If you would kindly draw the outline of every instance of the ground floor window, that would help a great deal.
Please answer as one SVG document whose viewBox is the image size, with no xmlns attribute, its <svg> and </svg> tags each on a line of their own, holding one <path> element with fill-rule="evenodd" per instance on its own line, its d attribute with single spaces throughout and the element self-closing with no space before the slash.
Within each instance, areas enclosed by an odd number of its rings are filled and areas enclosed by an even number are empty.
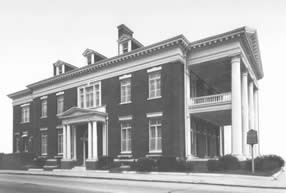
<svg viewBox="0 0 286 193">
<path fill-rule="evenodd" d="M 20 152 L 20 136 L 16 136 L 15 139 L 15 151 L 16 153 Z"/>
<path fill-rule="evenodd" d="M 131 124 L 130 122 L 122 122 L 121 125 L 121 152 L 124 153 L 131 153 Z"/>
<path fill-rule="evenodd" d="M 23 138 L 24 152 L 28 152 L 28 137 L 23 137 Z"/>
<path fill-rule="evenodd" d="M 149 120 L 149 151 L 152 152 L 162 152 L 162 124 L 160 119 L 156 118 L 153 118 Z"/>
<path fill-rule="evenodd" d="M 48 140 L 47 142 L 48 138 L 48 137 L 47 133 L 42 133 L 41 136 L 41 155 L 47 155 L 47 150 Z"/>
<path fill-rule="evenodd" d="M 58 129 L 57 142 L 58 146 L 57 147 L 57 151 L 59 155 L 62 155 L 63 153 L 63 130 L 62 129 Z"/>
</svg>

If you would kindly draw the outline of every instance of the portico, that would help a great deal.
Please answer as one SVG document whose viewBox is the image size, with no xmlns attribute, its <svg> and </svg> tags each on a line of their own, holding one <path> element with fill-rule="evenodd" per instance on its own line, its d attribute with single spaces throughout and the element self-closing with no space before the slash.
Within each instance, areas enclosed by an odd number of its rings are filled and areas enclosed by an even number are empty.
<svg viewBox="0 0 286 193">
<path fill-rule="evenodd" d="M 73 107 L 59 115 L 59 117 L 62 121 L 63 129 L 63 157 L 61 161 L 61 167 L 65 169 L 69 169 L 76 165 L 80 165 L 84 166 L 88 169 L 95 169 L 97 161 L 99 156 L 106 156 L 108 147 L 107 146 L 107 114 L 96 109 L 82 109 L 77 107 Z"/>
</svg>

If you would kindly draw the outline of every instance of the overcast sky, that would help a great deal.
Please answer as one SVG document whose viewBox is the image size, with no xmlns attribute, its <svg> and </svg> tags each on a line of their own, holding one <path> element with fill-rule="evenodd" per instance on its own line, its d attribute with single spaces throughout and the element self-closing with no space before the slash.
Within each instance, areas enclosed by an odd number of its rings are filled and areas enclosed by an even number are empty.
<svg viewBox="0 0 286 193">
<path fill-rule="evenodd" d="M 8 1 L 0 0 L 0 63 L 1 67 L 0 86 L 0 97 L 1 113 L 0 152 L 12 152 L 12 101 L 5 95 L 23 89 L 27 85 L 45 78 L 52 76 L 52 64 L 60 59 L 79 67 L 84 65 L 83 51 L 87 48 L 93 49 L 108 57 L 117 55 L 117 25 L 124 23 L 134 31 L 135 38 L 145 45 L 157 42 L 183 33 L 191 42 L 196 40 L 244 26 L 249 26 L 257 29 L 265 77 L 259 81 L 260 91 L 261 147 L 264 154 L 275 153 L 286 157 L 286 128 L 283 124 L 285 119 L 286 98 L 285 77 L 286 64 L 284 60 L 286 40 L 286 0 L 252 0 L 208 0 L 193 0 L 159 1 L 152 0 L 137 1 L 133 0 L 125 1 L 68 0 L 57 1 L 49 0 L 42 0 Z"/>
</svg>

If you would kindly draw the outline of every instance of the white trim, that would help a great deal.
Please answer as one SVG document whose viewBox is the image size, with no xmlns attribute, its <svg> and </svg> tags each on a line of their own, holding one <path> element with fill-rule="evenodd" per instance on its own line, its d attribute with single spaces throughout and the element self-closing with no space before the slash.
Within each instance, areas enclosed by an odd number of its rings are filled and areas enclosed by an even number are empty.
<svg viewBox="0 0 286 193">
<path fill-rule="evenodd" d="M 127 115 L 129 116 L 122 116 L 118 117 L 119 121 L 121 121 L 132 120 L 133 118 L 133 116 L 131 115 Z"/>
<path fill-rule="evenodd" d="M 132 74 L 125 74 L 127 75 L 120 76 L 119 79 L 120 80 L 130 78 L 132 77 Z"/>
<path fill-rule="evenodd" d="M 161 70 L 163 68 L 160 66 L 156 67 L 154 67 L 150 69 L 147 70 L 147 73 L 151 73 L 152 72 Z"/>
<path fill-rule="evenodd" d="M 57 128 L 55 129 L 63 129 L 63 125 L 59 125 L 55 127 Z"/>
<path fill-rule="evenodd" d="M 40 128 L 40 131 L 47 131 L 49 129 L 47 128 Z"/>
<path fill-rule="evenodd" d="M 63 95 L 64 93 L 64 91 L 63 91 L 56 93 L 56 96 Z"/>
<path fill-rule="evenodd" d="M 43 96 L 39 99 L 43 100 L 49 98 L 47 96 Z"/>
<path fill-rule="evenodd" d="M 146 113 L 146 117 L 148 118 L 157 117 L 163 116 L 163 112 L 154 112 L 152 113 Z"/>
<path fill-rule="evenodd" d="M 27 103 L 22 105 L 19 107 L 23 107 L 30 106 L 30 103 Z"/>
<path fill-rule="evenodd" d="M 163 97 L 161 96 L 157 96 L 155 97 L 151 97 L 153 98 L 148 97 L 147 100 L 159 99 Z"/>
</svg>

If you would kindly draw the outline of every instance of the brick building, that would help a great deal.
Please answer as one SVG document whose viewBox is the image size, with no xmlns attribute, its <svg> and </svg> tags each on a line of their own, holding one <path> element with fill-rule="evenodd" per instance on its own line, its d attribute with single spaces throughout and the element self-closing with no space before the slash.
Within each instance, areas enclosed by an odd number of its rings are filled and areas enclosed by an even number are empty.
<svg viewBox="0 0 286 193">
<path fill-rule="evenodd" d="M 245 27 L 193 42 L 189 42 L 183 35 L 177 36 L 145 47 L 133 37 L 133 32 L 124 25 L 119 25 L 118 30 L 118 56 L 108 58 L 93 50 L 87 48 L 82 55 L 86 58 L 86 65 L 80 68 L 59 60 L 53 65 L 54 71 L 53 77 L 28 85 L 26 89 L 8 95 L 13 101 L 13 152 L 34 152 L 38 156 L 50 158 L 61 158 L 62 168 L 71 168 L 77 165 L 83 165 L 90 169 L 96 167 L 96 162 L 100 156 L 108 155 L 118 159 L 135 159 L 141 157 L 171 156 L 190 159 L 209 158 L 223 155 L 225 147 L 229 146 L 233 155 L 240 157 L 247 157 L 249 152 L 246 142 L 246 133 L 250 128 L 259 131 L 258 106 L 258 80 L 263 77 L 263 73 L 256 30 Z M 231 125 L 231 143 L 227 144 L 224 129 L 226 125 Z"/>
</svg>

